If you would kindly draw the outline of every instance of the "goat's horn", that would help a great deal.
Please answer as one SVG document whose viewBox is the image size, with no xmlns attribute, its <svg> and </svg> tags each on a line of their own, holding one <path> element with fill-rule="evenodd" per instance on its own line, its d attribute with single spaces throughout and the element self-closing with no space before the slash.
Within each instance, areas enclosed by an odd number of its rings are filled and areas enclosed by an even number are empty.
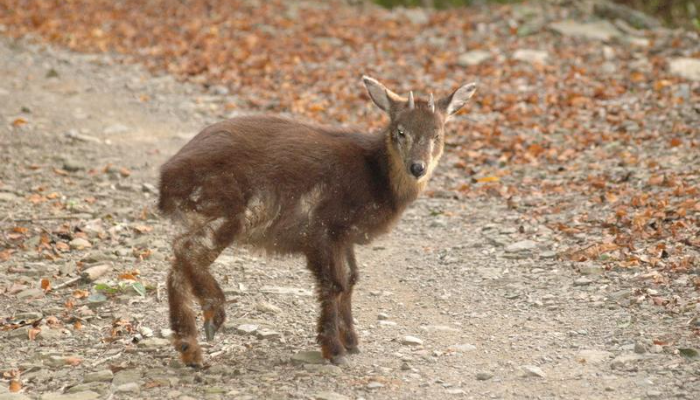
<svg viewBox="0 0 700 400">
<path fill-rule="evenodd" d="M 428 106 L 433 114 L 435 111 L 435 106 L 433 94 L 431 92 L 429 99 Z"/>
<path fill-rule="evenodd" d="M 413 92 L 411 91 L 410 90 L 408 102 L 409 109 L 414 109 L 415 107 Z"/>
</svg>

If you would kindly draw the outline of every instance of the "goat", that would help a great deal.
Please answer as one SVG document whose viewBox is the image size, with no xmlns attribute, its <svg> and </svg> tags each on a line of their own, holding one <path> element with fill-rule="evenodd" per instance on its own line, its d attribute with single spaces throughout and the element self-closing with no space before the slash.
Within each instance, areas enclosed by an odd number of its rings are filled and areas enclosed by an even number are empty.
<svg viewBox="0 0 700 400">
<path fill-rule="evenodd" d="M 351 307 L 353 289 L 359 278 L 354 245 L 368 243 L 394 226 L 405 209 L 421 193 L 443 153 L 445 122 L 458 111 L 475 92 L 474 82 L 463 86 L 436 102 L 431 93 L 429 101 L 415 100 L 411 91 L 407 99 L 393 92 L 374 79 L 364 76 L 364 84 L 373 102 L 391 118 L 382 131 L 368 134 L 352 130 L 317 126 L 269 116 L 238 117 L 211 125 L 199 133 L 161 167 L 159 208 L 162 213 L 178 221 L 185 231 L 173 240 L 174 260 L 167 279 L 170 320 L 175 346 L 185 364 L 194 367 L 203 366 L 202 352 L 197 340 L 196 316 L 190 305 L 193 296 L 202 308 L 206 338 L 211 341 L 225 320 L 224 293 L 208 268 L 223 250 L 233 243 L 248 245 L 272 254 L 300 254 L 306 257 L 307 265 L 315 277 L 321 310 L 317 326 L 317 338 L 323 357 L 335 364 L 345 364 L 346 354 L 359 352 Z"/>
</svg>

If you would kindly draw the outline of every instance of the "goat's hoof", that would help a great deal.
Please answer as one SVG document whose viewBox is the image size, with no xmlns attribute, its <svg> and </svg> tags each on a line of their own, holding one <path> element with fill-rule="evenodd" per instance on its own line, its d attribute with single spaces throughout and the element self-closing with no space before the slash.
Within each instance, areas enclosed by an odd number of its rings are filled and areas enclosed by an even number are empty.
<svg viewBox="0 0 700 400">
<path fill-rule="evenodd" d="M 339 355 L 331 358 L 330 360 L 333 365 L 340 366 L 345 366 L 349 364 L 348 359 L 343 355 Z"/>
<path fill-rule="evenodd" d="M 211 320 L 208 320 L 204 322 L 204 329 L 207 341 L 213 341 L 217 330 L 217 328 Z"/>
<path fill-rule="evenodd" d="M 355 347 L 351 347 L 347 348 L 346 349 L 349 354 L 359 354 L 361 352 L 359 348 L 356 345 Z"/>
</svg>

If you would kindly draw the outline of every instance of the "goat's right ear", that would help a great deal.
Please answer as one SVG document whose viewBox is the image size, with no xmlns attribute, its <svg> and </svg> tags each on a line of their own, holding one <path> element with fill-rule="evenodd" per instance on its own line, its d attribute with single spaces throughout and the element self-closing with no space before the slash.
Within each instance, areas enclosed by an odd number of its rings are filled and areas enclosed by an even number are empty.
<svg viewBox="0 0 700 400">
<path fill-rule="evenodd" d="M 382 110 L 390 114 L 397 109 L 399 105 L 406 102 L 407 100 L 388 89 L 375 79 L 365 75 L 363 77 L 363 81 L 373 102 Z"/>
</svg>

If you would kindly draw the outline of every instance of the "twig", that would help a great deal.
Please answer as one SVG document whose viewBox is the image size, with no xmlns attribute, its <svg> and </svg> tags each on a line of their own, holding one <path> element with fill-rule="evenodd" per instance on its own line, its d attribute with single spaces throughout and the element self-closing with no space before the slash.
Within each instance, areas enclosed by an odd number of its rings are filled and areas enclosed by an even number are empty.
<svg viewBox="0 0 700 400">
<path fill-rule="evenodd" d="M 82 217 L 78 216 L 56 216 L 54 217 L 44 217 L 28 218 L 24 218 L 14 219 L 11 221 L 16 222 L 33 222 L 38 221 L 59 220 L 79 219 Z"/>
<path fill-rule="evenodd" d="M 105 357 L 93 363 L 91 366 L 94 367 L 103 363 L 110 360 L 115 359 L 119 357 L 123 354 L 123 351 L 120 351 L 120 352 L 110 356 Z"/>
<path fill-rule="evenodd" d="M 72 278 L 60 284 L 53 287 L 53 290 L 57 290 L 62 288 L 73 284 L 81 280 L 82 278 L 82 276 L 77 276 L 79 277 Z"/>
<path fill-rule="evenodd" d="M 161 283 L 158 283 L 156 287 L 156 302 L 160 303 L 161 301 Z"/>
</svg>

